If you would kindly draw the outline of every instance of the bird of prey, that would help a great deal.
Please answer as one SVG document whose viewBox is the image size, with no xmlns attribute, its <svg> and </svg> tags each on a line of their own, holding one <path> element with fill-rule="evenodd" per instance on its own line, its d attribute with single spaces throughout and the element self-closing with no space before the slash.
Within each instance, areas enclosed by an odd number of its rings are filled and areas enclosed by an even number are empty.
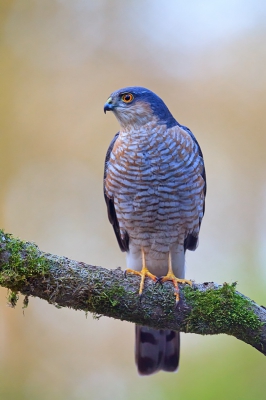
<svg viewBox="0 0 266 400">
<path fill-rule="evenodd" d="M 203 157 L 200 147 L 193 133 L 186 127 L 177 122 L 161 98 L 151 91 L 142 87 L 126 87 L 112 93 L 104 106 L 104 112 L 112 110 L 120 125 L 120 130 L 114 137 L 108 149 L 105 161 L 104 178 L 104 194 L 107 207 L 109 220 L 113 227 L 120 249 L 126 253 L 127 271 L 141 276 L 139 295 L 143 290 L 145 277 L 162 282 L 171 281 L 176 289 L 176 300 L 179 300 L 178 283 L 192 283 L 185 279 L 185 250 L 196 250 L 198 237 L 205 206 L 206 178 Z M 158 330 L 136 325 L 136 337 L 135 358 L 139 373 L 145 376 L 161 370 L 172 372 L 177 369 L 179 361 L 180 338 L 178 332 L 167 330 Z"/>
</svg>

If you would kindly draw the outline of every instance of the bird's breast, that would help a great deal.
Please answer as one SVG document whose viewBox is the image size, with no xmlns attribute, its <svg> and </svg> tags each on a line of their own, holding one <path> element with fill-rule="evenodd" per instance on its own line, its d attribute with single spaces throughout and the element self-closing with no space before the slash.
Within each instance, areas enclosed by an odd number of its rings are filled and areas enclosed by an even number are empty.
<svg viewBox="0 0 266 400">
<path fill-rule="evenodd" d="M 120 133 L 110 157 L 105 184 L 108 197 L 114 198 L 117 215 L 119 220 L 138 226 L 145 225 L 147 229 L 155 230 L 167 221 L 167 226 L 179 222 L 182 216 L 191 214 L 195 207 L 195 201 L 201 204 L 202 180 L 201 176 L 202 166 L 196 145 L 188 134 L 182 130 L 172 129 L 166 130 L 163 126 L 149 132 L 145 131 Z"/>
</svg>

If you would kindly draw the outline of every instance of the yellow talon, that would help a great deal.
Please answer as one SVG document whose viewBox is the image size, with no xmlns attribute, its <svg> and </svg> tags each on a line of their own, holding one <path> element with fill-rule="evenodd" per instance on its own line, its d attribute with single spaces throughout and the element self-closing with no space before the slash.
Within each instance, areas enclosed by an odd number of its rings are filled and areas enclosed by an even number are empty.
<svg viewBox="0 0 266 400">
<path fill-rule="evenodd" d="M 170 251 L 169 254 L 168 271 L 167 275 L 162 277 L 157 280 L 162 283 L 167 281 L 171 281 L 173 283 L 176 293 L 176 303 L 178 303 L 180 299 L 178 283 L 185 284 L 190 284 L 188 285 L 192 286 L 192 281 L 190 280 L 178 278 L 174 275 L 172 267 L 172 263 Z"/>
<path fill-rule="evenodd" d="M 141 296 L 143 291 L 144 285 L 145 277 L 149 277 L 151 279 L 156 282 L 157 281 L 157 277 L 151 273 L 149 271 L 146 266 L 145 255 L 143 248 L 142 251 L 142 267 L 141 271 L 131 270 L 133 269 L 128 269 L 126 270 L 126 274 L 129 273 L 133 274 L 138 275 L 142 278 L 141 279 L 139 290 L 139 295 Z"/>
</svg>

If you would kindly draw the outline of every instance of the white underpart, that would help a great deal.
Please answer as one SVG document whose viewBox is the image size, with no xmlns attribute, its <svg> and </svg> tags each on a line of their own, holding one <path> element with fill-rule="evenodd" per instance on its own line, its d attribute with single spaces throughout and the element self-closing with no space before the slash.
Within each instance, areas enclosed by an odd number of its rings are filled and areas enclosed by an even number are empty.
<svg viewBox="0 0 266 400">
<path fill-rule="evenodd" d="M 168 257 L 170 252 L 172 260 L 173 271 L 178 278 L 185 278 L 184 241 L 188 234 L 199 235 L 199 220 L 203 217 L 204 187 L 204 181 L 201 175 L 203 170 L 203 160 L 199 155 L 197 146 L 188 133 L 181 128 L 176 126 L 167 130 L 165 125 L 158 125 L 155 120 L 139 128 L 120 132 L 110 157 L 105 184 L 107 195 L 113 199 L 122 237 L 127 232 L 130 238 L 129 251 L 127 255 L 127 267 L 136 270 L 140 270 L 142 266 L 141 249 L 144 248 L 147 268 L 154 274 L 158 276 L 165 275 L 168 270 Z"/>
<path fill-rule="evenodd" d="M 168 268 L 168 253 L 162 253 L 162 257 L 158 258 L 157 254 L 153 255 L 149 251 L 146 255 L 146 263 L 148 268 L 150 272 L 159 277 L 167 274 Z M 171 249 L 170 249 L 172 261 L 172 266 L 175 276 L 181 279 L 185 278 L 185 255 L 183 249 L 178 249 L 178 245 L 173 245 Z M 130 244 L 130 249 L 128 253 L 126 258 L 127 264 L 127 269 L 134 269 L 140 271 L 142 267 L 142 259 L 140 250 L 139 246 L 135 246 L 134 244 Z"/>
</svg>

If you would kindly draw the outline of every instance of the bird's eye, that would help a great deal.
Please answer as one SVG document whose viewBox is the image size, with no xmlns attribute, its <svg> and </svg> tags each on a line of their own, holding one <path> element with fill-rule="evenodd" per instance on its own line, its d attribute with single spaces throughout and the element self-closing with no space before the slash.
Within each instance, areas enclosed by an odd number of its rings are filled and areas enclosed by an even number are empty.
<svg viewBox="0 0 266 400">
<path fill-rule="evenodd" d="M 123 94 L 121 98 L 123 102 L 128 103 L 132 102 L 134 98 L 134 96 L 130 93 L 125 93 L 127 94 Z"/>
</svg>

